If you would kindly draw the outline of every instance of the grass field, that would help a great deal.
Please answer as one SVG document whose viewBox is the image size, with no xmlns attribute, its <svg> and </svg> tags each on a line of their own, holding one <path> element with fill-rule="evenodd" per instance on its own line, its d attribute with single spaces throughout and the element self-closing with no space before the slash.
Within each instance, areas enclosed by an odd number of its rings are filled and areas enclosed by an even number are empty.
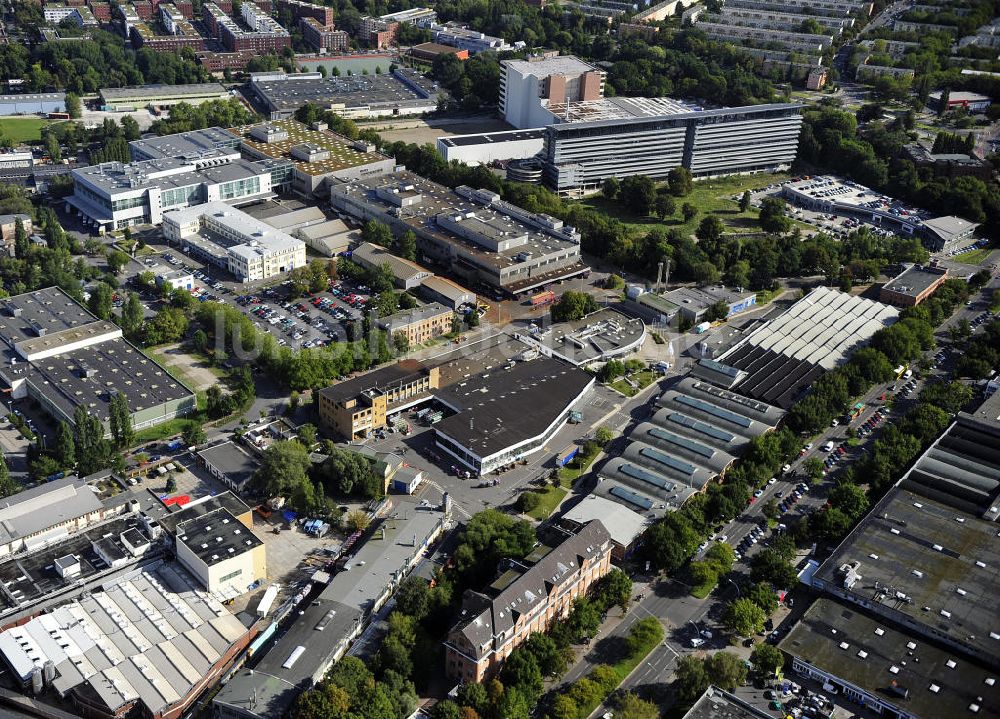
<svg viewBox="0 0 1000 719">
<path fill-rule="evenodd" d="M 637 387 L 633 387 L 630 383 L 623 378 L 615 381 L 609 386 L 627 397 L 633 397 L 640 391 L 645 388 L 654 381 L 655 377 L 652 371 L 644 370 L 628 376 L 631 381 L 636 383 Z"/>
<path fill-rule="evenodd" d="M 41 141 L 41 129 L 52 122 L 49 120 L 30 117 L 5 117 L 0 119 L 0 134 L 8 138 L 15 144 Z"/>
<path fill-rule="evenodd" d="M 952 258 L 956 261 L 973 265 L 981 265 L 986 261 L 992 252 L 991 248 L 988 247 L 984 248 L 980 248 L 956 255 Z"/>
<path fill-rule="evenodd" d="M 641 217 L 631 213 L 617 201 L 608 201 L 599 194 L 583 200 L 584 204 L 620 220 L 636 231 L 645 233 L 655 229 L 676 229 L 686 235 L 692 235 L 705 214 L 717 214 L 731 232 L 751 232 L 760 230 L 757 220 L 757 210 L 752 208 L 747 212 L 740 212 L 737 200 L 731 199 L 735 195 L 741 195 L 746 190 L 753 190 L 787 180 L 791 176 L 786 173 L 763 175 L 726 177 L 694 182 L 692 191 L 688 196 L 676 199 L 677 210 L 675 215 L 664 220 L 650 216 Z M 682 219 L 680 208 L 686 202 L 699 209 L 699 214 L 687 223 Z"/>
<path fill-rule="evenodd" d="M 542 499 L 540 504 L 534 509 L 526 514 L 537 521 L 542 521 L 548 518 L 559 504 L 566 496 L 568 490 L 560 486 L 549 485 L 542 491 L 534 492 L 541 495 Z"/>
</svg>

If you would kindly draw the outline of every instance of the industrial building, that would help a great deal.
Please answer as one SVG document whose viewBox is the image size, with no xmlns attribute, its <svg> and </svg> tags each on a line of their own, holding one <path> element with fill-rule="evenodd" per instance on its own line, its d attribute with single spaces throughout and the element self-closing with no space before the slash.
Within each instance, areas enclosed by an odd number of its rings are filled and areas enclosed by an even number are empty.
<svg viewBox="0 0 1000 719">
<path fill-rule="evenodd" d="M 101 107 L 106 110 L 122 112 L 145 109 L 149 107 L 167 107 L 184 101 L 189 105 L 196 105 L 213 100 L 225 100 L 230 96 L 225 87 L 215 81 L 191 85 L 141 85 L 134 87 L 106 87 L 100 89 Z"/>
<path fill-rule="evenodd" d="M 459 23 L 452 21 L 444 24 L 421 22 L 420 26 L 431 31 L 436 43 L 453 47 L 466 51 L 471 55 L 486 51 L 505 52 L 514 48 L 501 37 L 490 36 Z M 523 46 L 523 42 L 518 45 Z"/>
<path fill-rule="evenodd" d="M 256 459 L 249 454 L 233 441 L 227 441 L 199 451 L 197 455 L 199 459 L 213 476 L 220 480 L 235 492 L 242 492 L 250 482 L 260 466 Z"/>
<path fill-rule="evenodd" d="M 475 293 L 445 278 L 436 275 L 426 278 L 420 283 L 419 292 L 428 301 L 441 303 L 453 310 L 459 310 L 464 307 L 476 308 L 477 301 Z"/>
<path fill-rule="evenodd" d="M 198 590 L 191 577 L 172 563 L 149 567 L 104 585 L 0 635 L 0 651 L 12 677 L 26 686 L 52 691 L 83 716 L 113 719 L 134 712 L 153 719 L 168 719 L 182 714 L 202 692 L 230 667 L 235 656 L 248 645 L 253 633 L 215 599 Z"/>
<path fill-rule="evenodd" d="M 287 162 L 253 162 L 241 159 L 219 164 L 165 158 L 125 164 L 112 162 L 73 170 L 74 192 L 67 200 L 68 209 L 77 213 L 84 224 L 96 230 L 99 234 L 139 224 L 161 225 L 165 212 L 220 200 L 236 205 L 272 197 L 272 175 L 291 171 Z"/>
<path fill-rule="evenodd" d="M 533 129 L 491 132 L 465 135 L 456 135 L 437 138 L 436 145 L 438 151 L 447 162 L 456 161 L 469 165 L 487 164 L 497 161 L 532 158 L 541 153 L 544 147 L 545 129 L 537 128 Z"/>
<path fill-rule="evenodd" d="M 681 166 L 687 168 L 695 178 L 755 172 L 770 172 L 790 166 L 796 156 L 801 119 L 801 106 L 794 104 L 771 104 L 709 110 L 692 110 L 666 98 L 609 98 L 598 100 L 547 106 L 554 119 L 547 126 L 543 153 L 546 184 L 557 192 L 576 195 L 598 190 L 605 178 L 644 175 L 664 180 L 672 169 Z"/>
<path fill-rule="evenodd" d="M 625 307 L 632 312 L 652 323 L 665 324 L 672 322 L 677 317 L 691 324 L 700 323 L 711 308 L 720 303 L 726 306 L 726 314 L 727 318 L 756 307 L 756 293 L 739 288 L 727 288 L 721 285 L 712 285 L 697 287 L 680 287 L 665 293 L 629 291 Z"/>
<path fill-rule="evenodd" d="M 575 600 L 584 596 L 593 584 L 610 571 L 613 542 L 600 520 L 594 520 L 556 545 L 540 544 L 522 561 L 509 563 L 507 568 L 484 592 L 468 590 L 463 597 L 461 619 L 450 631 L 445 642 L 445 673 L 450 679 L 463 683 L 480 682 L 494 675 L 512 651 L 523 643 L 531 634 L 547 630 L 554 620 L 564 618 L 570 611 Z"/>
<path fill-rule="evenodd" d="M 312 129 L 294 120 L 286 119 L 233 128 L 228 131 L 240 138 L 240 147 L 244 156 L 252 160 L 287 160 L 294 166 L 291 184 L 293 191 L 310 198 L 320 193 L 325 200 L 329 193 L 328 185 L 333 179 L 349 180 L 381 175 L 392 172 L 395 166 L 393 159 L 376 151 L 375 146 L 362 140 L 353 141 L 329 131 L 325 126 Z"/>
<path fill-rule="evenodd" d="M 611 359 L 623 357 L 636 352 L 641 348 L 646 338 L 646 327 L 641 319 L 629 317 L 614 309 L 604 308 L 575 321 L 553 324 L 544 328 L 532 323 L 527 329 L 516 331 L 513 336 L 545 356 L 559 359 L 579 367 L 607 361 Z"/>
<path fill-rule="evenodd" d="M 917 637 L 899 630 L 884 618 L 873 616 L 861 608 L 822 598 L 814 603 L 778 646 L 791 657 L 792 673 L 819 682 L 829 691 L 884 717 L 903 719 L 930 719 L 934 717 L 1000 717 L 1000 687 L 996 682 L 996 665 L 989 666 L 968 659 L 939 645 L 932 637 Z M 943 585 L 937 591 L 946 591 Z"/>
<path fill-rule="evenodd" d="M 606 73 L 592 65 L 573 56 L 557 56 L 502 61 L 499 106 L 505 120 L 515 128 L 538 128 L 551 123 L 551 116 L 545 107 L 550 103 L 558 104 L 577 101 L 592 101 L 603 97 Z"/>
<path fill-rule="evenodd" d="M 43 114 L 58 112 L 66 112 L 65 93 L 61 92 L 53 92 L 49 93 L 38 93 L 11 95 L 0 95 L 0 116 Z"/>
<path fill-rule="evenodd" d="M 419 507 L 415 501 L 405 497 L 393 497 L 389 516 L 380 523 L 366 542 L 354 550 L 341 569 L 310 604 L 296 615 L 278 640 L 252 669 L 244 668 L 234 674 L 212 701 L 215 715 L 221 719 L 269 719 L 285 715 L 301 691 L 320 681 L 334 663 L 344 655 L 353 639 L 361 633 L 370 619 L 388 600 L 418 562 L 425 550 L 442 532 L 447 514 L 430 507 Z"/>
<path fill-rule="evenodd" d="M 860 606 L 883 621 L 890 621 L 907 633 L 946 647 L 954 657 L 995 667 L 1000 666 L 1000 629 L 997 625 L 995 593 L 1000 576 L 1000 552 L 996 521 L 984 520 L 955 506 L 900 486 L 888 491 L 811 577 L 812 586 L 847 603 Z M 944 481 L 937 490 L 947 491 Z"/>
<path fill-rule="evenodd" d="M 541 357 L 527 361 L 509 363 L 504 367 L 473 376 L 435 392 L 435 398 L 455 412 L 434 425 L 434 444 L 473 472 L 484 476 L 495 469 L 508 465 L 542 450 L 568 421 L 571 410 L 585 397 L 596 381 L 592 375 L 553 359 Z"/>
<path fill-rule="evenodd" d="M 748 374 L 735 388 L 740 393 L 787 409 L 820 375 L 844 362 L 855 350 L 867 343 L 876 332 L 894 323 L 899 318 L 899 310 L 884 304 L 819 286 L 777 317 L 766 322 L 718 358 L 719 365 L 732 371 L 743 371 Z"/>
<path fill-rule="evenodd" d="M 941 267 L 937 267 L 932 264 L 926 267 L 918 265 L 912 265 L 897 276 L 889 281 L 881 288 L 879 298 L 883 303 L 905 308 L 915 306 L 933 294 L 948 278 L 948 269 Z"/>
<path fill-rule="evenodd" d="M 201 165 L 207 165 L 219 162 L 228 162 L 240 159 L 240 137 L 227 130 L 217 127 L 213 127 L 163 136 L 154 136 L 131 141 L 129 145 L 130 157 L 133 162 L 166 159 L 182 160 Z"/>
<path fill-rule="evenodd" d="M 417 238 L 418 253 L 426 263 L 441 265 L 472 287 L 486 285 L 499 294 L 523 296 L 547 284 L 590 272 L 580 257 L 580 234 L 551 216 L 528 212 L 504 201 L 493 192 L 461 186 L 453 190 L 409 172 L 402 171 L 389 175 L 334 185 L 331 192 L 331 203 L 335 209 L 363 221 L 375 219 L 388 225 L 395 233 L 414 232 Z"/>
<path fill-rule="evenodd" d="M 290 118 L 303 104 L 312 103 L 350 119 L 361 119 L 388 116 L 419 115 L 437 110 L 438 92 L 434 83 L 410 68 L 401 68 L 391 73 L 324 78 L 317 73 L 286 74 L 282 72 L 251 74 L 250 90 L 261 102 L 271 120 Z"/>
<path fill-rule="evenodd" d="M 305 207 L 299 210 L 288 212 L 281 206 L 277 206 L 278 214 L 263 215 L 255 210 L 255 215 L 272 227 L 284 231 L 301 240 L 311 249 L 321 255 L 332 258 L 348 251 L 351 244 L 357 241 L 360 232 L 350 228 L 340 219 L 327 219 L 325 214 L 316 206 Z"/>
<path fill-rule="evenodd" d="M 925 246 L 932 251 L 940 252 L 959 246 L 962 242 L 970 240 L 980 225 L 960 217 L 954 216 L 944 216 L 922 220 L 921 233 Z"/>
<path fill-rule="evenodd" d="M 6 346 L 9 361 L 0 369 L 0 377 L 9 388 L 9 398 L 15 400 L 31 398 L 57 421 L 67 421 L 72 427 L 76 408 L 81 406 L 108 426 L 110 401 L 114 394 L 124 394 L 135 430 L 150 427 L 186 414 L 195 409 L 196 401 L 193 392 L 171 376 L 166 370 L 123 339 L 121 328 L 110 322 L 99 319 L 56 286 L 3 299 L 0 309 L 0 338 Z"/>
<path fill-rule="evenodd" d="M 353 249 L 350 254 L 351 259 L 365 269 L 376 270 L 388 265 L 395 279 L 395 284 L 399 289 L 410 290 L 417 288 L 427 279 L 433 276 L 431 272 L 415 263 L 392 254 L 387 249 L 369 242 L 363 242 Z"/>
<path fill-rule="evenodd" d="M 773 715 L 760 709 L 736 696 L 714 686 L 709 686 L 702 695 L 681 719 L 772 719 Z"/>
<path fill-rule="evenodd" d="M 304 243 L 220 201 L 215 201 L 165 213 L 163 217 L 163 234 L 165 239 L 182 247 L 184 251 L 229 272 L 243 282 L 253 282 L 273 277 L 306 265 L 306 252 Z"/>
<path fill-rule="evenodd" d="M 411 309 L 402 310 L 393 314 L 376 320 L 376 325 L 394 339 L 398 335 L 405 337 L 409 347 L 414 347 L 428 341 L 442 336 L 452 331 L 455 314 L 452 308 L 436 302 Z"/>
<path fill-rule="evenodd" d="M 387 416 L 403 410 L 431 398 L 431 391 L 439 387 L 439 373 L 437 368 L 425 366 L 414 360 L 405 360 L 321 390 L 318 394 L 318 409 L 321 425 L 329 432 L 352 440 L 367 436 L 372 431 L 387 426 Z"/>
<path fill-rule="evenodd" d="M 992 100 L 989 96 L 978 93 L 965 91 L 953 91 L 948 94 L 946 111 L 961 109 L 967 111 L 971 114 L 984 112 L 992 105 Z M 931 92 L 928 99 L 929 108 L 941 113 L 942 91 Z"/>
<path fill-rule="evenodd" d="M 618 562 L 626 560 L 639 545 L 644 532 L 651 522 L 651 518 L 633 510 L 626 506 L 596 494 L 588 494 L 578 503 L 559 517 L 557 521 L 558 525 L 575 533 L 594 520 L 599 520 L 606 529 L 612 544 L 612 560 Z"/>
<path fill-rule="evenodd" d="M 264 545 L 251 529 L 237 519 L 229 510 L 220 507 L 199 516 L 179 522 L 175 529 L 175 544 L 178 561 L 194 576 L 207 591 L 223 601 L 234 598 L 256 587 L 267 575 Z"/>
<path fill-rule="evenodd" d="M 652 417 L 637 426 L 630 436 L 631 442 L 621 456 L 610 458 L 598 471 L 597 494 L 642 514 L 658 516 L 677 509 L 692 495 L 703 490 L 707 483 L 721 477 L 755 437 L 775 429 L 785 413 L 778 408 L 740 395 L 706 381 L 689 376 L 661 394 Z"/>
</svg>

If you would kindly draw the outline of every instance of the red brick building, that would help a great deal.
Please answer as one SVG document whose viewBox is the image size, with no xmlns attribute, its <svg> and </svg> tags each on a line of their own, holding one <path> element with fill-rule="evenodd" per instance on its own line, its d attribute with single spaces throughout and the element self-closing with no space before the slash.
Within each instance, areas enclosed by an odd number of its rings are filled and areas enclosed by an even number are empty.
<svg viewBox="0 0 1000 719">
<path fill-rule="evenodd" d="M 94 17 L 101 23 L 107 23 L 111 21 L 111 5 L 107 2 L 91 2 L 89 6 Z"/>
<path fill-rule="evenodd" d="M 294 20 L 298 21 L 305 17 L 309 17 L 313 18 L 324 27 L 329 27 L 332 29 L 335 23 L 335 14 L 333 8 L 301 1 L 302 0 L 275 0 L 275 6 L 278 12 L 285 10 L 290 12 Z"/>
<path fill-rule="evenodd" d="M 362 18 L 358 34 L 359 39 L 375 49 L 383 49 L 395 43 L 399 30 L 400 23 L 385 21 L 379 18 L 366 16 Z"/>
<path fill-rule="evenodd" d="M 349 46 L 349 35 L 346 31 L 338 30 L 332 25 L 325 26 L 312 16 L 299 18 L 299 24 L 304 40 L 319 52 L 332 51 L 342 52 L 347 50 Z"/>
<path fill-rule="evenodd" d="M 246 70 L 251 60 L 260 54 L 253 51 L 245 51 L 220 53 L 205 51 L 197 54 L 197 61 L 211 73 L 222 73 L 227 69 L 231 71 L 241 72 Z"/>
<path fill-rule="evenodd" d="M 194 17 L 194 9 L 191 0 L 173 0 L 174 4 L 183 17 L 190 20 Z"/>
<path fill-rule="evenodd" d="M 133 3 L 138 17 L 145 21 L 152 19 L 154 9 L 154 5 L 148 0 L 138 0 Z"/>
</svg>

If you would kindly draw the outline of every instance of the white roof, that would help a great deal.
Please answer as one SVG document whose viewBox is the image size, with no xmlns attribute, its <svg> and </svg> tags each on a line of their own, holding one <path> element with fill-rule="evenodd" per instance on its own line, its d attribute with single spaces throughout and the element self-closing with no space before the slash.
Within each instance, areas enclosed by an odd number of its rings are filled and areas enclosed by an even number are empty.
<svg viewBox="0 0 1000 719">
<path fill-rule="evenodd" d="M 583 500 L 563 515 L 565 519 L 582 524 L 598 518 L 604 526 L 615 543 L 625 547 L 631 544 L 645 529 L 647 522 L 646 518 L 621 504 L 597 495 L 592 494 L 586 496 Z"/>
</svg>

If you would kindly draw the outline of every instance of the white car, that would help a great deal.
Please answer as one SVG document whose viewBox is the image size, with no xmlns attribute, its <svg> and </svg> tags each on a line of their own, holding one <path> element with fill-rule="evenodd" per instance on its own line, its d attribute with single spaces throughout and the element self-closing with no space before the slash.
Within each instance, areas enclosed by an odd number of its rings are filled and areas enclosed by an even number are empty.
<svg viewBox="0 0 1000 719">
<path fill-rule="evenodd" d="M 759 489 L 754 492 L 754 497 L 757 498 L 761 497 L 763 494 L 763 490 Z"/>
<path fill-rule="evenodd" d="M 705 644 L 705 640 L 699 637 L 695 637 L 690 640 L 690 645 L 692 648 L 696 648 L 700 647 Z"/>
<path fill-rule="evenodd" d="M 777 480 L 776 478 L 772 477 L 772 478 L 768 480 L 768 484 L 771 485 L 775 484 Z"/>
<path fill-rule="evenodd" d="M 786 474 L 791 470 L 791 465 L 789 464 L 785 464 L 782 469 L 782 472 Z"/>
</svg>

